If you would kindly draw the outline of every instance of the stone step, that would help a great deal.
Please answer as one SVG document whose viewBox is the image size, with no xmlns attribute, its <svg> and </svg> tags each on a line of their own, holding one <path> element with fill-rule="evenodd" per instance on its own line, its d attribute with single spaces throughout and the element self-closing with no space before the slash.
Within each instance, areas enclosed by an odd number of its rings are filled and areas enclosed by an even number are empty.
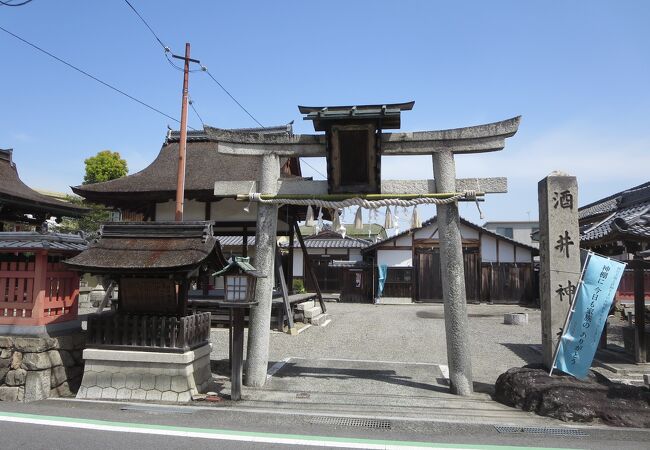
<svg viewBox="0 0 650 450">
<path fill-rule="evenodd" d="M 320 305 L 316 305 L 312 307 L 303 311 L 304 312 L 304 316 L 306 319 L 310 319 L 317 316 L 322 313 L 322 309 L 321 309 Z"/>
<path fill-rule="evenodd" d="M 329 314 L 324 313 L 312 318 L 311 320 L 311 324 L 315 326 L 319 326 L 322 327 L 327 326 L 331 321 Z"/>
<path fill-rule="evenodd" d="M 310 300 L 296 305 L 296 309 L 300 311 L 303 311 L 307 309 L 313 308 L 315 305 L 315 304 L 314 300 Z"/>
</svg>

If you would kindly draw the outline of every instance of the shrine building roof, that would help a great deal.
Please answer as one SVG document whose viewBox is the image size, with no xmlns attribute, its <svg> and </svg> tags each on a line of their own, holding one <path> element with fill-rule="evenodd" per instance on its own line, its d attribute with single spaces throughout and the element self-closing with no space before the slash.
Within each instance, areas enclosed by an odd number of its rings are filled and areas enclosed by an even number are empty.
<svg viewBox="0 0 650 450">
<path fill-rule="evenodd" d="M 644 184 L 607 198 L 595 205 L 587 205 L 587 211 L 594 211 L 594 206 L 601 205 L 600 218 L 586 225 L 581 228 L 581 243 L 590 246 L 609 243 L 619 240 L 624 241 L 650 242 L 650 183 Z"/>
<path fill-rule="evenodd" d="M 73 191 L 84 198 L 110 206 L 122 207 L 133 202 L 164 201 L 175 198 L 177 182 L 177 169 L 180 132 L 170 130 L 159 153 L 151 164 L 139 172 L 110 181 L 72 187 Z M 205 201 L 214 200 L 214 181 L 233 181 L 257 179 L 259 168 L 257 160 L 253 157 L 221 154 L 217 152 L 218 140 L 202 130 L 188 131 L 186 151 L 186 172 L 185 189 L 187 197 Z M 292 135 L 292 124 L 282 126 L 250 129 L 228 130 L 237 133 L 263 135 Z M 282 176 L 291 176 L 283 171 Z M 296 172 L 292 165 L 291 172 Z"/>
<path fill-rule="evenodd" d="M 73 269 L 96 274 L 133 274 L 137 275 L 156 274 L 174 274 L 193 271 L 200 266 L 205 265 L 215 270 L 221 269 L 226 263 L 219 242 L 213 235 L 211 222 L 202 221 L 192 222 L 130 222 L 108 223 L 101 226 L 99 238 L 90 244 L 87 250 L 64 262 Z"/>
<path fill-rule="evenodd" d="M 15 164 L 12 159 L 13 149 L 0 149 L 0 214 L 6 215 L 9 210 L 13 211 L 15 215 L 31 214 L 44 217 L 48 215 L 56 216 L 79 217 L 88 212 L 88 209 L 58 200 L 40 193 L 32 189 L 23 182 L 20 178 Z"/>
</svg>

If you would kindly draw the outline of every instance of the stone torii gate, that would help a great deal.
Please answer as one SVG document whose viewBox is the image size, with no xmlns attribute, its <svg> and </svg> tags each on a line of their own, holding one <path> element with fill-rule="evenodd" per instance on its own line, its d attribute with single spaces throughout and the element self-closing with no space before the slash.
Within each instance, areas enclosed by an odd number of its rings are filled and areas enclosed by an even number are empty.
<svg viewBox="0 0 650 450">
<path fill-rule="evenodd" d="M 315 198 L 336 192 L 339 197 L 364 197 L 368 192 L 386 198 L 413 194 L 409 198 L 430 196 L 437 193 L 460 193 L 470 190 L 482 193 L 507 193 L 507 180 L 503 178 L 486 178 L 456 179 L 454 154 L 498 151 L 504 148 L 506 139 L 518 131 L 520 117 L 483 125 L 448 130 L 386 133 L 381 129 L 399 128 L 399 112 L 413 108 L 412 102 L 401 104 L 300 108 L 314 124 L 316 130 L 325 130 L 327 134 L 293 135 L 263 135 L 204 127 L 208 135 L 218 141 L 218 153 L 259 157 L 261 170 L 258 180 L 242 181 L 219 181 L 215 183 L 215 197 L 234 197 L 249 193 L 261 193 L 266 198 Z M 447 273 L 442 276 L 448 363 L 451 393 L 470 396 L 473 391 L 463 260 L 458 205 L 454 202 L 437 206 L 440 240 L 441 262 Z M 255 292 L 259 305 L 250 312 L 246 385 L 256 387 L 265 385 L 268 362 L 271 308 L 277 224 L 278 204 L 260 202 L 257 215 L 255 267 L 268 277 L 258 280 Z M 434 180 L 380 180 L 380 156 L 432 154 Z M 290 157 L 326 157 L 328 161 L 328 180 L 280 179 L 280 160 Z M 364 136 L 368 136 L 368 165 L 368 177 L 348 190 L 345 185 L 346 168 L 341 168 L 348 153 L 357 152 L 360 146 L 366 151 Z M 356 147 L 347 147 L 342 137 L 346 133 L 358 133 L 351 138 Z M 376 184 L 370 189 L 363 190 L 363 181 Z"/>
</svg>

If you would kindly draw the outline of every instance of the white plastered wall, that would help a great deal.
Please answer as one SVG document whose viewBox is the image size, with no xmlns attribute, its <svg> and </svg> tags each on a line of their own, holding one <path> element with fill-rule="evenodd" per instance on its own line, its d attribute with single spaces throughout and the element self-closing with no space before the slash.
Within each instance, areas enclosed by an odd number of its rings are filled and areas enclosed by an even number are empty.
<svg viewBox="0 0 650 450">
<path fill-rule="evenodd" d="M 183 207 L 183 220 L 205 220 L 205 202 L 201 202 L 194 200 L 185 199 Z M 175 201 L 171 200 L 164 203 L 156 203 L 156 221 L 175 221 Z"/>
<path fill-rule="evenodd" d="M 389 267 L 412 267 L 412 250 L 388 250 L 378 249 L 377 252 L 377 265 L 386 265 Z"/>
</svg>

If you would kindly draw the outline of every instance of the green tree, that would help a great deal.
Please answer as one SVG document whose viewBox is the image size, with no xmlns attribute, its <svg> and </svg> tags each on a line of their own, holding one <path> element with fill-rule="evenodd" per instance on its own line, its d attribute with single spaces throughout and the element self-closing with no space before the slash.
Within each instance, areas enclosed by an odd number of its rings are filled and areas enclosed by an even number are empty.
<svg viewBox="0 0 650 450">
<path fill-rule="evenodd" d="M 72 218 L 64 217 L 60 225 L 59 231 L 68 233 L 82 231 L 91 238 L 96 235 L 101 224 L 110 220 L 111 215 L 111 211 L 107 209 L 102 205 L 89 202 L 77 196 L 68 195 L 65 200 L 71 203 L 89 208 L 89 212 L 79 218 Z"/>
<path fill-rule="evenodd" d="M 109 150 L 99 151 L 95 156 L 85 159 L 85 174 L 83 184 L 89 184 L 108 181 L 125 176 L 128 172 L 127 162 L 120 156 L 119 152 L 113 152 Z"/>
</svg>

